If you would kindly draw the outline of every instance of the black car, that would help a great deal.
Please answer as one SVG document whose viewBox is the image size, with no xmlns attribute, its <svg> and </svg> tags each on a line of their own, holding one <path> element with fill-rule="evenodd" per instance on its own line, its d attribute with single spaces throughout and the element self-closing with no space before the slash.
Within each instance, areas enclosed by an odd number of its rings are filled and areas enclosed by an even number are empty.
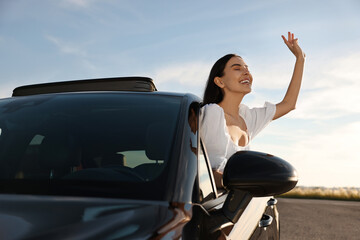
<svg viewBox="0 0 360 240">
<path fill-rule="evenodd" d="M 250 151 L 239 151 L 229 159 L 224 171 L 224 189 L 216 189 L 206 149 L 199 136 L 199 118 L 201 99 L 191 94 L 158 92 L 151 79 L 140 77 L 127 77 L 73 81 L 33 85 L 16 88 L 11 98 L 0 99 L 0 239 L 279 239 L 279 219 L 276 208 L 276 200 L 272 196 L 288 191 L 297 184 L 296 170 L 287 162 L 269 154 Z"/>
</svg>

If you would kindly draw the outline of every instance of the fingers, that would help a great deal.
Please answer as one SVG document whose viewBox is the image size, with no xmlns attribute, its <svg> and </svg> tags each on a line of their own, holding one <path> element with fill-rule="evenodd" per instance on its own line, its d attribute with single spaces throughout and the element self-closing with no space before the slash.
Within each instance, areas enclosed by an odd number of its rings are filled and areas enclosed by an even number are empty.
<svg viewBox="0 0 360 240">
<path fill-rule="evenodd" d="M 294 33 L 288 32 L 288 39 L 283 35 L 281 35 L 282 38 L 284 42 L 291 51 L 295 54 L 294 51 L 298 48 L 300 48 L 298 44 L 298 38 L 295 38 Z"/>
<path fill-rule="evenodd" d="M 288 39 L 285 38 L 284 35 L 281 35 L 281 36 L 285 43 L 291 44 L 295 44 L 293 43 L 299 39 L 297 37 L 295 40 L 294 33 L 288 32 Z"/>
<path fill-rule="evenodd" d="M 285 36 L 281 35 L 282 38 L 284 42 L 287 46 L 289 48 L 291 48 L 291 44 L 292 46 L 291 42 L 286 39 Z"/>
<path fill-rule="evenodd" d="M 305 53 L 303 53 L 299 45 L 298 44 L 298 38 L 295 38 L 295 37 L 294 33 L 288 32 L 288 38 L 286 39 L 287 38 L 283 35 L 281 35 L 282 38 L 284 42 L 293 54 L 298 58 L 298 57 L 302 57 L 305 58 Z"/>
<path fill-rule="evenodd" d="M 287 46 L 290 46 L 291 44 L 290 39 L 285 39 L 287 38 L 283 35 L 281 35 L 282 38 L 284 42 Z"/>
</svg>

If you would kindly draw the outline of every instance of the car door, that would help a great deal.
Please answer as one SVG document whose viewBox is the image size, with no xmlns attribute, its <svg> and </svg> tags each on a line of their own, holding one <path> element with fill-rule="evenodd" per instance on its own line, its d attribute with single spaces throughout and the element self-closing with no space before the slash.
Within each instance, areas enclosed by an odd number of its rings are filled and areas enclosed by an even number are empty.
<svg viewBox="0 0 360 240">
<path fill-rule="evenodd" d="M 201 134 L 196 134 L 197 144 L 198 148 L 192 149 L 197 156 L 198 162 L 197 177 L 194 188 L 193 197 L 193 218 L 184 232 L 191 232 L 194 239 L 224 239 L 228 238 L 233 239 L 249 239 L 253 236 L 265 236 L 264 231 L 271 223 L 271 219 L 263 215 L 268 206 L 269 197 L 251 198 L 248 204 L 244 206 L 244 209 L 241 214 L 239 219 L 234 223 L 229 220 L 223 213 L 223 207 L 229 193 L 224 189 L 217 189 L 215 183 L 209 158 L 204 144 L 200 138 Z M 192 117 L 198 120 L 199 112 L 198 104 L 191 104 L 189 112 L 189 123 L 194 123 L 194 128 L 200 130 L 198 126 L 199 121 L 190 121 Z"/>
<path fill-rule="evenodd" d="M 221 215 L 221 210 L 228 195 L 226 189 L 216 189 L 211 167 L 206 151 L 206 147 L 200 139 L 200 147 L 198 155 L 198 172 L 200 195 L 200 203 L 203 208 L 209 215 L 210 220 L 205 220 L 205 225 L 207 225 L 207 232 L 210 229 L 218 228 L 218 232 L 213 234 L 212 237 L 227 239 L 278 239 L 277 227 L 273 227 L 267 230 L 266 228 L 278 223 L 273 220 L 276 210 L 273 206 L 277 202 L 270 201 L 271 197 L 253 197 L 244 210 L 238 221 L 234 224 L 229 221 L 225 221 L 223 217 L 219 217 L 219 212 Z"/>
</svg>

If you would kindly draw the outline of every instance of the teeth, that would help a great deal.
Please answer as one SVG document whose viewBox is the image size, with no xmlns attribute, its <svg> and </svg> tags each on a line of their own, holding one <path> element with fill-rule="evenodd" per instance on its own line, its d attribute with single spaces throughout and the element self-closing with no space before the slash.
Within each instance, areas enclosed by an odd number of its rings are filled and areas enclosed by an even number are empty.
<svg viewBox="0 0 360 240">
<path fill-rule="evenodd" d="M 243 84 L 250 83 L 250 81 L 248 80 L 244 80 L 239 83 Z"/>
</svg>

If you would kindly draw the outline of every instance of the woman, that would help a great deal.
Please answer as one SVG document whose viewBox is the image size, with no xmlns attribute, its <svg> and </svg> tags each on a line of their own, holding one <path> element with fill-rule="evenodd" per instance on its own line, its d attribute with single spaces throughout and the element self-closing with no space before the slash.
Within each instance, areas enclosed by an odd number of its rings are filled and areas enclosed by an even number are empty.
<svg viewBox="0 0 360 240">
<path fill-rule="evenodd" d="M 295 40 L 293 33 L 288 32 L 288 40 L 282 35 L 283 40 L 292 53 L 296 56 L 296 61 L 291 81 L 286 93 L 282 101 L 275 105 L 268 102 L 261 108 L 249 108 L 245 105 L 241 103 L 245 95 L 251 92 L 251 88 L 253 80 L 252 76 L 245 62 L 241 57 L 234 54 L 228 54 L 218 60 L 212 67 L 204 93 L 201 122 L 201 137 L 206 146 L 214 174 L 215 180 L 217 187 L 222 187 L 222 173 L 226 164 L 227 159 L 237 151 L 248 149 L 249 142 L 271 121 L 283 116 L 295 108 L 301 84 L 305 59 L 305 54 L 299 46 L 297 37 Z"/>
</svg>

